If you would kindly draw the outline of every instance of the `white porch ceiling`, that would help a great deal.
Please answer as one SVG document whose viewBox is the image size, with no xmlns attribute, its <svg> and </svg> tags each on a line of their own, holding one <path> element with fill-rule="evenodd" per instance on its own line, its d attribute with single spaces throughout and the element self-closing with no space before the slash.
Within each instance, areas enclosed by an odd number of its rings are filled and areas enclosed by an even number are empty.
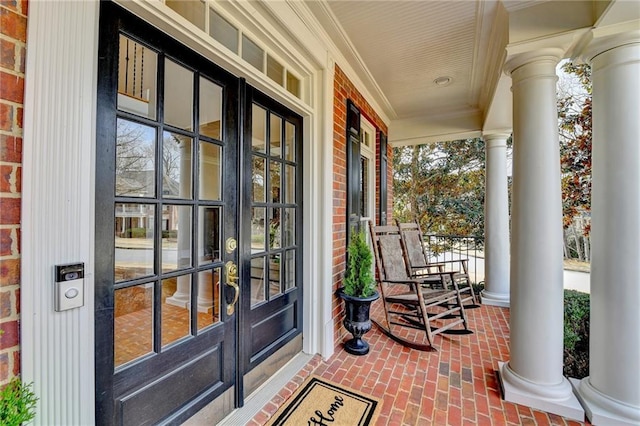
<svg viewBox="0 0 640 426">
<path fill-rule="evenodd" d="M 490 23 L 495 16 L 497 1 L 360 1 L 328 0 L 329 7 L 392 106 L 392 116 L 405 118 L 436 114 L 455 113 L 478 109 L 482 76 L 488 48 L 488 34 L 491 29 Z M 452 81 L 448 86 L 440 87 L 434 83 L 435 78 L 452 77 Z"/>
<path fill-rule="evenodd" d="M 305 2 L 364 85 L 371 98 L 389 120 L 389 140 L 394 145 L 414 144 L 476 136 L 487 130 L 510 130 L 511 110 L 510 80 L 502 71 L 508 48 L 515 45 L 520 51 L 523 44 L 580 30 L 585 30 L 606 20 L 602 17 L 614 9 L 619 20 L 634 14 L 640 2 L 620 0 L 386 0 L 313 0 Z M 439 86 L 434 81 L 442 76 L 452 78 L 450 85 Z M 578 42 L 575 37 L 566 46 L 568 50 Z"/>
</svg>

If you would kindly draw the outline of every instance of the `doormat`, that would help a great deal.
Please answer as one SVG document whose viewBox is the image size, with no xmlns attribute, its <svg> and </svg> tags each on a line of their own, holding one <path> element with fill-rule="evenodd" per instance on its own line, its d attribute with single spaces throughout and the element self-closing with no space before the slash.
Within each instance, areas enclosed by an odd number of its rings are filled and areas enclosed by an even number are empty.
<svg viewBox="0 0 640 426">
<path fill-rule="evenodd" d="M 380 400 L 345 387 L 325 380 L 317 376 L 311 376 L 295 393 L 285 404 L 281 406 L 267 424 L 269 426 L 327 425 L 334 426 L 364 426 L 373 424 L 380 404 Z"/>
</svg>

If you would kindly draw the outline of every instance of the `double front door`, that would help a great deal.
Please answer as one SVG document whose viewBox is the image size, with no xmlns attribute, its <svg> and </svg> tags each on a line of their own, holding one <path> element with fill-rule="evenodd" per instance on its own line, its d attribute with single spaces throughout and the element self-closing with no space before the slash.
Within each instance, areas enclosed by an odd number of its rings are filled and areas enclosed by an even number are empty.
<svg viewBox="0 0 640 426">
<path fill-rule="evenodd" d="M 300 337 L 302 322 L 301 265 L 301 121 L 300 117 L 161 32 L 110 3 L 101 2 L 96 162 L 96 314 L 96 423 L 134 425 L 180 422 L 211 402 L 223 400 L 221 414 L 242 403 L 246 393 L 256 386 L 255 379 L 247 390 L 245 377 L 279 350 Z"/>
</svg>

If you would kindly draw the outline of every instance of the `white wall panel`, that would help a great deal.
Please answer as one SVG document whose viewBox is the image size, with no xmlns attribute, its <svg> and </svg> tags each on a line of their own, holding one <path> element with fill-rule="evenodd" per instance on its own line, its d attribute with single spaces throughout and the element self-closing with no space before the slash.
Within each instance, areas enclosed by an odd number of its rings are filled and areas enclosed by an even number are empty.
<svg viewBox="0 0 640 426">
<path fill-rule="evenodd" d="M 80 1 L 34 1 L 29 3 L 23 158 L 21 324 L 22 374 L 25 381 L 33 381 L 38 400 L 35 424 L 60 425 L 92 424 L 94 420 L 94 323 L 93 282 L 94 222 L 94 161 L 97 45 L 99 2 L 95 0 Z M 54 312 L 54 264 L 85 262 L 85 302 L 83 307 L 63 312 Z"/>
</svg>

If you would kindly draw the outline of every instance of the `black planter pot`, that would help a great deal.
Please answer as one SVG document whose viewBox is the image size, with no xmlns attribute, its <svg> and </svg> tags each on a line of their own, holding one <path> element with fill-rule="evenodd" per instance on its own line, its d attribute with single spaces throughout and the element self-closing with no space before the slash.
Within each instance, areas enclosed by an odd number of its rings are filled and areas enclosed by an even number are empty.
<svg viewBox="0 0 640 426">
<path fill-rule="evenodd" d="M 365 298 L 349 296 L 343 293 L 342 289 L 339 289 L 336 294 L 345 301 L 345 319 L 342 321 L 345 327 L 353 336 L 353 338 L 344 343 L 344 347 L 347 352 L 355 355 L 366 355 L 369 351 L 369 344 L 361 337 L 373 327 L 370 318 L 370 307 L 371 303 L 379 298 L 379 293 L 374 293 L 374 295 Z"/>
</svg>

